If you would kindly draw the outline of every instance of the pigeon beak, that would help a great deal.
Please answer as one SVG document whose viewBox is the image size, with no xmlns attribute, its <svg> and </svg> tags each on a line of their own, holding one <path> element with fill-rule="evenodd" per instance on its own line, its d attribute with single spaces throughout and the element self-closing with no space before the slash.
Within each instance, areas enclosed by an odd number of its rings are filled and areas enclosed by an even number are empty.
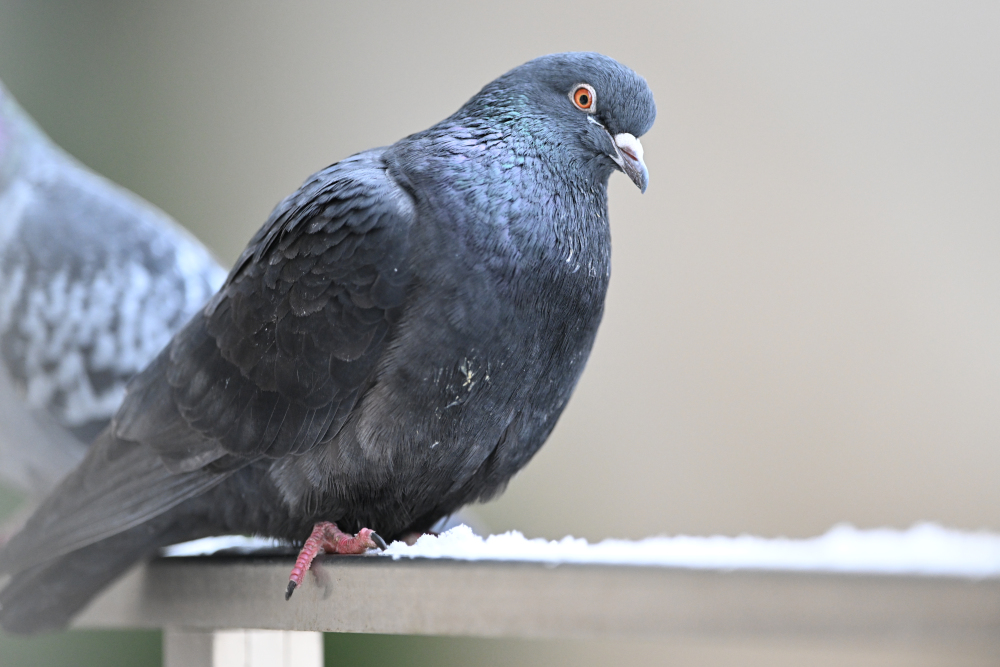
<svg viewBox="0 0 1000 667">
<path fill-rule="evenodd" d="M 625 174 L 633 181 L 643 194 L 648 186 L 648 172 L 643 159 L 643 147 L 636 137 L 628 133 L 619 133 L 614 138 L 617 155 L 612 157 Z"/>
</svg>

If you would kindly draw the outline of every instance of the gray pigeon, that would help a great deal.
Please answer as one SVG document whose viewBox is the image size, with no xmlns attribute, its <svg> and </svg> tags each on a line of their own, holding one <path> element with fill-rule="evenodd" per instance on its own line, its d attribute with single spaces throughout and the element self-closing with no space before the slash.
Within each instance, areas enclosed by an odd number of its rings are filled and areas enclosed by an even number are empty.
<svg viewBox="0 0 1000 667">
<path fill-rule="evenodd" d="M 581 374 L 601 318 L 611 268 L 606 183 L 617 168 L 644 191 L 648 178 L 638 137 L 650 129 L 656 113 L 652 95 L 644 79 L 612 59 L 591 52 L 540 57 L 493 81 L 448 119 L 388 147 L 366 151 L 320 171 L 278 206 L 237 262 L 222 288 L 132 383 L 111 427 L 99 437 L 81 465 L 57 488 L 0 556 L 0 568 L 13 577 L 0 596 L 0 622 L 8 631 L 29 632 L 62 627 L 95 593 L 134 563 L 168 544 L 217 534 L 257 534 L 305 544 L 289 580 L 289 596 L 319 551 L 355 553 L 428 527 L 465 504 L 495 496 L 547 439 Z"/>
<path fill-rule="evenodd" d="M 226 275 L 201 244 L 159 210 L 80 165 L 45 137 L 0 83 L 0 481 L 39 501 L 83 458 L 87 445 L 104 429 L 123 400 L 127 380 L 144 368 L 221 285 Z"/>
</svg>

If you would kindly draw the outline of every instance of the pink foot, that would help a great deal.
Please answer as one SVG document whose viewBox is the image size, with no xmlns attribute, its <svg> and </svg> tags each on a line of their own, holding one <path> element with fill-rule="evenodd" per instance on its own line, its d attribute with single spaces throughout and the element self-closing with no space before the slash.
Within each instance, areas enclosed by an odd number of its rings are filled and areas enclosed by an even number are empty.
<svg viewBox="0 0 1000 667">
<path fill-rule="evenodd" d="M 362 528 L 355 537 L 341 531 L 333 522 L 318 522 L 314 527 L 311 534 L 300 551 L 291 573 L 285 595 L 286 601 L 290 598 L 296 587 L 300 586 L 315 557 L 321 552 L 333 554 L 360 554 L 372 548 L 387 549 L 387 544 L 378 534 L 368 528 Z"/>
</svg>

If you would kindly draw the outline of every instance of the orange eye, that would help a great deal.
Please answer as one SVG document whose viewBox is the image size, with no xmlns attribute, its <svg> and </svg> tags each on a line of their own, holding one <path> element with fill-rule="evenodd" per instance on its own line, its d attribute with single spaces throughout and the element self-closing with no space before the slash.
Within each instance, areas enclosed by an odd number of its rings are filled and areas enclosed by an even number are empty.
<svg viewBox="0 0 1000 667">
<path fill-rule="evenodd" d="M 586 84 L 578 84 L 571 95 L 572 102 L 580 109 L 586 111 L 592 111 L 595 103 L 595 93 L 592 87 Z"/>
</svg>

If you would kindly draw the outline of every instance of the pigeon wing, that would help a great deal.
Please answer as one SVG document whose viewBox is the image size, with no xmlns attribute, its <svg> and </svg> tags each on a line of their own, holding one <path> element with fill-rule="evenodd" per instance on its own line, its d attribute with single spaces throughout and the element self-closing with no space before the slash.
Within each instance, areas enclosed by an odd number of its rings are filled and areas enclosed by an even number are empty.
<svg viewBox="0 0 1000 667">
<path fill-rule="evenodd" d="M 373 374 L 384 349 L 389 329 L 400 313 L 407 293 L 409 230 L 416 216 L 411 197 L 391 179 L 378 150 L 362 153 L 319 172 L 276 208 L 266 225 L 253 238 L 220 291 L 172 342 L 152 367 L 134 380 L 116 420 L 116 436 L 152 445 L 173 471 L 190 471 L 214 463 L 214 470 L 263 457 L 275 458 L 305 451 L 333 436 L 343 423 Z"/>
</svg>

